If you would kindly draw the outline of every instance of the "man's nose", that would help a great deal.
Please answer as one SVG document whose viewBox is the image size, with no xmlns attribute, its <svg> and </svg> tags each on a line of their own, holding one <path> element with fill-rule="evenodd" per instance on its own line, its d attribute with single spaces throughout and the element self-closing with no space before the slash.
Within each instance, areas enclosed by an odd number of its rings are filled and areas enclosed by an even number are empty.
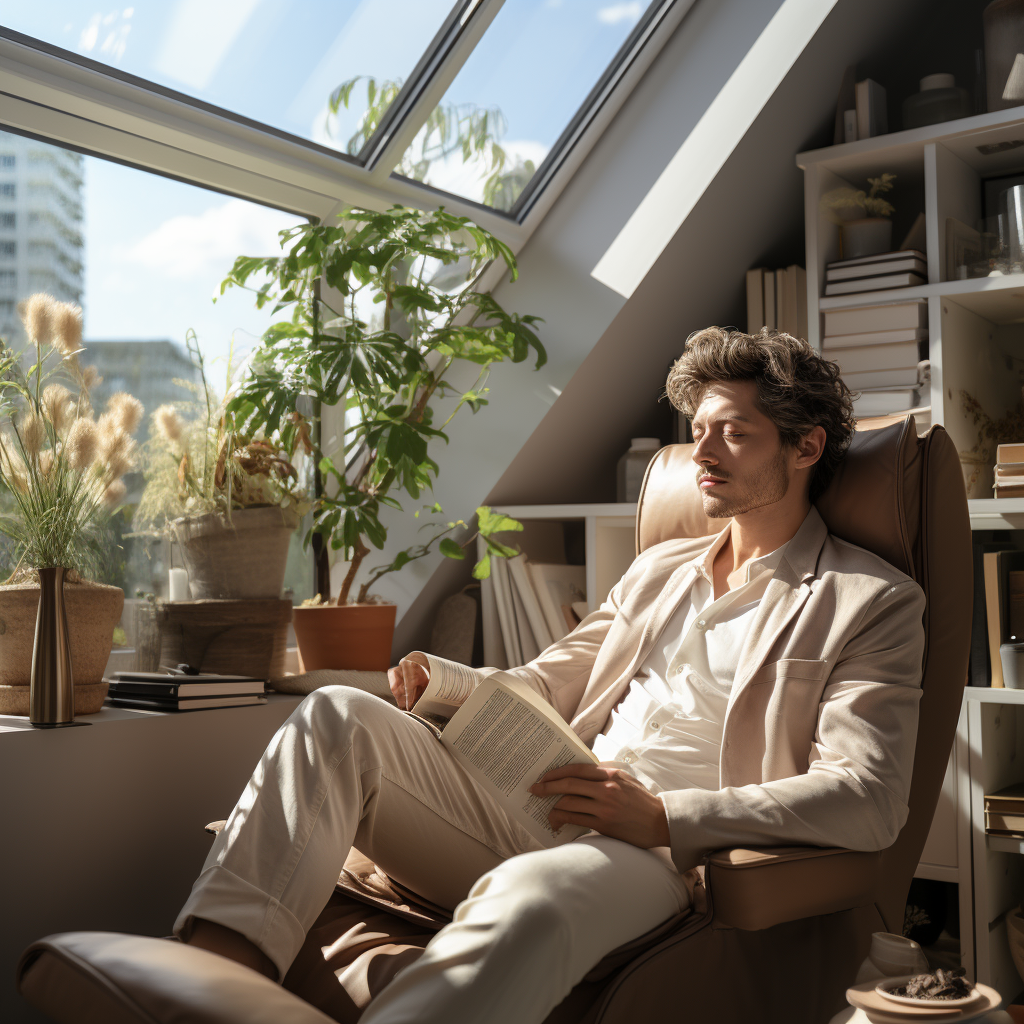
<svg viewBox="0 0 1024 1024">
<path fill-rule="evenodd" d="M 697 441 L 692 456 L 692 461 L 699 465 L 712 465 L 717 463 L 717 458 L 714 453 L 712 445 L 706 433 L 702 438 Z"/>
</svg>

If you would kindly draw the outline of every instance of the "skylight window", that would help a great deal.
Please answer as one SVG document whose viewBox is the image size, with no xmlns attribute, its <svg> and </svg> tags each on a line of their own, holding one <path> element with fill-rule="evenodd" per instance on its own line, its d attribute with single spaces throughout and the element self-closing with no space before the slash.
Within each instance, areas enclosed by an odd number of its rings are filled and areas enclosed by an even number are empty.
<svg viewBox="0 0 1024 1024">
<path fill-rule="evenodd" d="M 637 32 L 649 8 L 667 5 L 638 0 L 506 0 L 494 21 L 404 155 L 394 172 L 505 212 L 510 212 L 597 84 L 614 69 L 627 41 Z"/>
<path fill-rule="evenodd" d="M 119 4 L 77 0 L 49 0 L 44 4 L 11 3 L 0 16 L 5 26 L 71 52 L 313 142 L 354 156 L 360 149 L 368 102 L 381 109 L 380 91 L 367 91 L 367 82 L 407 81 L 453 10 L 453 0 L 145 0 L 124 0 Z M 336 92 L 344 83 L 352 83 L 348 105 L 338 102 Z"/>
</svg>

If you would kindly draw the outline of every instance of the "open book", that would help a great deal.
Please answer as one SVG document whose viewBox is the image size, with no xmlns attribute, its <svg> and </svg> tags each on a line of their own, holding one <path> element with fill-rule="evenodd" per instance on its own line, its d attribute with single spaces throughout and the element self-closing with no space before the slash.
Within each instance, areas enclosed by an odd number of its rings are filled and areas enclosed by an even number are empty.
<svg viewBox="0 0 1024 1024">
<path fill-rule="evenodd" d="M 598 764 L 598 759 L 551 706 L 524 682 L 502 671 L 486 676 L 467 666 L 426 655 L 429 668 L 429 684 L 409 713 L 430 728 L 466 771 L 494 796 L 501 806 L 546 848 L 566 843 L 589 831 L 586 827 L 566 824 L 554 833 L 548 822 L 548 814 L 562 796 L 537 797 L 527 789 L 549 771 L 567 764 Z"/>
</svg>

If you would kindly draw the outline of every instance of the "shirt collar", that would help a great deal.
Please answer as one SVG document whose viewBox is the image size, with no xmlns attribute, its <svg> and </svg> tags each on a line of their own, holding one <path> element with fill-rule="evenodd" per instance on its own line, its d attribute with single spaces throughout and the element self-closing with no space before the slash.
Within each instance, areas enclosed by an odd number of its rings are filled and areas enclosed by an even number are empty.
<svg viewBox="0 0 1024 1024">
<path fill-rule="evenodd" d="M 793 547 L 794 552 L 806 555 L 811 554 L 802 550 L 809 541 L 814 546 L 812 562 L 815 562 L 823 539 L 817 535 L 821 532 L 825 532 L 824 525 L 816 509 L 813 505 L 804 520 L 792 538 L 777 549 L 747 563 L 745 584 L 767 572 L 774 575 L 789 549 Z M 730 536 L 733 524 L 731 519 L 726 526 L 715 538 L 710 547 L 703 556 L 695 560 L 695 566 L 698 572 L 713 584 L 713 567 L 715 558 Z"/>
</svg>

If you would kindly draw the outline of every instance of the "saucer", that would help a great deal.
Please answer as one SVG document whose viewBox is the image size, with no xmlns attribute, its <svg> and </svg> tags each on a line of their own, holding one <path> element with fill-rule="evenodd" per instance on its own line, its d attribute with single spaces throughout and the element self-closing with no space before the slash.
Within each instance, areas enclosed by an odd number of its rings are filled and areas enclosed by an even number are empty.
<svg viewBox="0 0 1024 1024">
<path fill-rule="evenodd" d="M 973 985 L 969 994 L 960 998 L 950 999 L 931 999 L 894 994 L 892 990 L 906 984 L 913 975 L 905 977 L 886 978 L 876 984 L 875 991 L 887 999 L 899 1004 L 905 1005 L 927 1007 L 934 1009 L 959 1009 L 975 1002 L 979 997 L 981 992 Z"/>
<path fill-rule="evenodd" d="M 850 987 L 845 993 L 849 1004 L 864 1011 L 873 1024 L 923 1024 L 934 1021 L 938 1024 L 957 1021 L 968 1021 L 1000 1006 L 1002 998 L 995 989 L 980 983 L 973 985 L 978 995 L 971 1003 L 961 1007 L 937 1007 L 898 1003 L 890 997 L 881 995 L 875 990 L 878 983 L 877 979 Z M 901 979 L 885 979 L 889 981 L 905 981 L 914 975 L 908 975 Z"/>
</svg>

